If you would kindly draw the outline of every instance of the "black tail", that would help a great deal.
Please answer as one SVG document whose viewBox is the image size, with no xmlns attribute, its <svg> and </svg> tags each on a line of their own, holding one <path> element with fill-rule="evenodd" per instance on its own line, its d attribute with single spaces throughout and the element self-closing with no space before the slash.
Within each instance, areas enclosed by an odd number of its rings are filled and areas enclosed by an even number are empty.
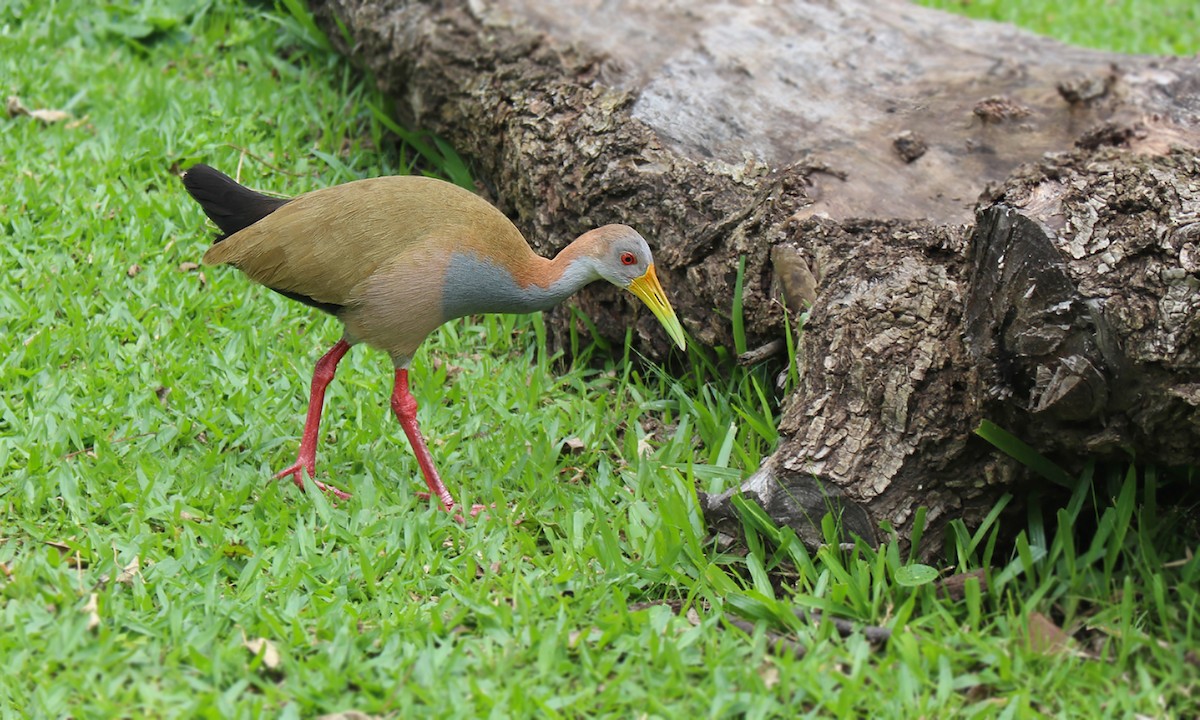
<svg viewBox="0 0 1200 720">
<path fill-rule="evenodd" d="M 217 225 L 224 234 L 218 237 L 215 242 L 219 242 L 229 236 L 255 223 L 287 203 L 287 199 L 275 198 L 253 191 L 239 184 L 230 177 L 207 165 L 197 164 L 184 172 L 183 181 L 186 190 L 202 207 L 207 216 Z"/>
</svg>

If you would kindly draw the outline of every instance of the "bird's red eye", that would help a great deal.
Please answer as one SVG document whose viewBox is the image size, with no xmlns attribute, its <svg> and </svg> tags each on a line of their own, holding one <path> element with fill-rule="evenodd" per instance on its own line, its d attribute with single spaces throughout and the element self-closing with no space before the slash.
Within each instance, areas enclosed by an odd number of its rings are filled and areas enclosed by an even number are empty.
<svg viewBox="0 0 1200 720">
<path fill-rule="evenodd" d="M 623 265 L 634 265 L 636 262 L 636 258 L 634 254 L 630 252 L 625 252 L 620 255 L 620 260 Z"/>
</svg>

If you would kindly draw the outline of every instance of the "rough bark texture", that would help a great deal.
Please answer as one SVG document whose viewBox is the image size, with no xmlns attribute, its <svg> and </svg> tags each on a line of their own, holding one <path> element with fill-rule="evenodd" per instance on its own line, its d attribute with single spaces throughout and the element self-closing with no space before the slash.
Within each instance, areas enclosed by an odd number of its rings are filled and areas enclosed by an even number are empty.
<svg viewBox="0 0 1200 720">
<path fill-rule="evenodd" d="M 1021 437 L 1048 452 L 1111 455 L 1129 452 L 1170 465 L 1195 463 L 1200 456 L 1200 186 L 1200 153 L 1183 148 L 1166 156 L 1136 156 L 1110 151 L 1062 158 L 1024 167 L 991 197 L 979 215 L 971 250 L 971 280 L 965 308 L 968 348 L 984 382 L 984 408 L 990 418 L 1015 430 Z"/>
<path fill-rule="evenodd" d="M 354 46 L 342 48 L 374 74 L 407 124 L 437 132 L 473 161 L 486 191 L 547 255 L 587 228 L 615 221 L 635 225 L 655 244 L 660 276 L 690 333 L 704 345 L 730 344 L 729 313 L 739 256 L 746 256 L 745 323 L 753 341 L 763 344 L 780 336 L 784 308 L 812 307 L 801 349 L 802 382 L 785 404 L 780 448 L 742 487 L 812 543 L 820 540 L 807 521 L 835 508 L 848 531 L 871 538 L 883 519 L 905 536 L 916 504 L 930 507 L 932 549 L 948 517 L 974 518 L 1017 478 L 1018 469 L 971 436 L 981 418 L 992 419 L 1051 453 L 1136 451 L 1172 462 L 1200 461 L 1196 320 L 1199 67 L 1194 59 L 1135 58 L 1067 47 L 1005 26 L 973 22 L 896 1 L 717 0 L 313 0 L 318 16 L 338 42 L 343 24 Z M 619 339 L 633 317 L 642 351 L 661 357 L 669 344 L 651 317 L 614 289 L 594 286 L 576 302 L 607 337 Z M 727 494 L 702 499 L 714 524 L 734 516 Z M 560 311 L 548 320 L 560 339 L 572 318 Z"/>
<path fill-rule="evenodd" d="M 1123 150 L 1076 151 L 1022 167 L 1007 182 L 989 191 L 972 230 L 907 222 L 843 222 L 809 219 L 798 224 L 793 240 L 774 249 L 804 247 L 824 276 L 803 340 L 801 387 L 790 397 L 781 422 L 782 446 L 738 491 L 752 493 L 774 518 L 788 523 L 809 544 L 821 541 L 820 529 L 802 521 L 840 512 L 846 539 L 885 519 L 903 533 L 917 504 L 925 506 L 936 538 L 949 518 L 977 519 L 1017 480 L 1020 468 L 971 434 L 983 419 L 992 420 L 1072 470 L 1084 454 L 1151 459 L 1164 464 L 1195 464 L 1200 458 L 1200 158 L 1195 150 L 1180 148 L 1166 155 L 1135 155 Z M 720 526 L 737 527 L 728 494 L 707 498 L 710 515 Z"/>
</svg>

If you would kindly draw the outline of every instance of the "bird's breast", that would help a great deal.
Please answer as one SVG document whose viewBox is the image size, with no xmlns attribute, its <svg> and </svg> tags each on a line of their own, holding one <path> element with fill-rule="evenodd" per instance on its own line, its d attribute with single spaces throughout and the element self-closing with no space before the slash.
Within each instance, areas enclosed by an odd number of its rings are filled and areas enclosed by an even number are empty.
<svg viewBox="0 0 1200 720">
<path fill-rule="evenodd" d="M 563 293 L 553 284 L 548 287 L 542 287 L 534 283 L 522 286 L 509 269 L 489 259 L 468 252 L 453 254 L 447 266 L 442 295 L 442 311 L 446 320 L 473 314 L 486 313 L 526 313 L 549 309 L 571 293 Z"/>
</svg>

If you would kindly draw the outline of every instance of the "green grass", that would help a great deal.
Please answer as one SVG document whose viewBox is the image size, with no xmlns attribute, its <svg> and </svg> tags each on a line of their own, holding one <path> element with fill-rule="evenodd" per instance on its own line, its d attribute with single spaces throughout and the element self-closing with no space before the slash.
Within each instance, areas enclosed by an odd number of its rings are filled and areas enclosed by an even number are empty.
<svg viewBox="0 0 1200 720">
<path fill-rule="evenodd" d="M 225 269 L 185 269 L 203 253 L 211 231 L 173 172 L 206 161 L 258 187 L 290 194 L 358 177 L 408 171 L 415 163 L 461 181 L 462 163 L 442 144 L 396 145 L 379 98 L 295 15 L 228 0 L 113 4 L 11 0 L 0 8 L 0 79 L 30 108 L 66 109 L 76 120 L 50 125 L 20 116 L 0 124 L 0 564 L 0 717 L 305 717 L 351 709 L 382 716 L 878 717 L 1183 716 L 1200 712 L 1196 667 L 1185 655 L 1200 639 L 1200 564 L 1185 514 L 1167 509 L 1153 468 L 1085 477 L 1061 512 L 1035 502 L 1014 543 L 1003 540 L 998 519 L 975 531 L 955 526 L 943 573 L 986 569 L 987 588 L 968 581 L 962 600 L 945 600 L 896 547 L 806 550 L 746 511 L 748 555 L 721 554 L 709 541 L 693 491 L 723 489 L 754 467 L 775 441 L 773 371 L 731 369 L 728 351 L 696 352 L 679 378 L 621 357 L 581 361 L 557 373 L 538 317 L 489 317 L 447 325 L 419 353 L 412 376 L 423 426 L 445 479 L 461 501 L 499 503 L 489 517 L 459 525 L 416 496 L 420 475 L 386 403 L 391 372 L 385 356 L 362 347 L 352 352 L 330 390 L 318 463 L 321 476 L 355 493 L 340 505 L 267 478 L 294 458 L 312 363 L 338 337 L 338 327 Z M 884 650 L 794 619 L 795 606 L 889 627 L 897 634 Z M 1048 616 L 1074 634 L 1072 650 L 1058 655 L 1031 648 L 1025 630 L 1032 612 Z M 803 660 L 772 653 L 767 628 L 783 629 L 811 648 Z M 759 622 L 749 636 L 724 624 L 726 612 Z M 698 625 L 654 603 L 665 600 L 693 609 Z M 253 654 L 246 644 L 261 637 L 273 652 Z M 579 452 L 563 452 L 567 438 L 579 438 Z"/>
<path fill-rule="evenodd" d="M 919 4 L 957 12 L 976 18 L 1013 23 L 1039 33 L 1056 37 L 1068 43 L 1123 52 L 1168 55 L 1193 55 L 1200 51 L 1200 4 L 1192 0 L 1056 0 L 1049 2 L 1030 0 L 917 0 Z"/>
</svg>

